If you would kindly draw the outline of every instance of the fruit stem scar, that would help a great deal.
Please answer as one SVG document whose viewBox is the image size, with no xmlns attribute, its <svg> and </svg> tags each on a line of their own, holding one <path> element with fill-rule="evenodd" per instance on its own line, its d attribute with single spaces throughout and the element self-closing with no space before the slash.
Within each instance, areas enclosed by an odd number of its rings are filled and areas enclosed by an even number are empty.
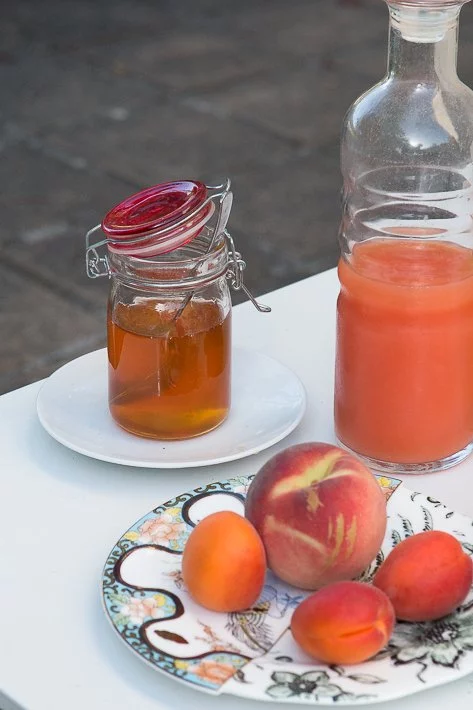
<svg viewBox="0 0 473 710">
<path fill-rule="evenodd" d="M 320 506 L 324 507 L 317 492 L 312 486 L 309 490 L 307 497 L 307 508 L 310 513 L 314 513 Z"/>
</svg>

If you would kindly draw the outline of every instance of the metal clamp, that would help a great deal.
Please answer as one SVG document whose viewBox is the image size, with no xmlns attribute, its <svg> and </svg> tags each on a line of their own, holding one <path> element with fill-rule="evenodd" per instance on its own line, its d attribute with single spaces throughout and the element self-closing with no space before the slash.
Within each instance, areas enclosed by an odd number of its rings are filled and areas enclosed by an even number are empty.
<svg viewBox="0 0 473 710">
<path fill-rule="evenodd" d="M 208 250 L 210 251 L 217 238 L 224 230 L 229 217 L 233 199 L 230 181 L 227 177 L 226 182 L 215 186 L 206 186 L 208 190 L 213 192 L 193 212 L 185 216 L 178 222 L 167 227 L 162 230 L 163 234 L 173 230 L 192 219 L 205 209 L 209 202 L 218 201 L 218 212 L 214 232 Z M 109 240 L 106 238 L 90 244 L 92 237 L 97 231 L 101 231 L 100 223 L 88 231 L 86 235 L 86 273 L 89 278 L 97 278 L 103 276 L 111 276 L 106 246 Z M 126 240 L 122 239 L 122 243 L 133 245 L 149 239 L 149 234 L 137 237 L 131 237 Z M 212 212 L 208 216 L 211 218 Z M 99 250 L 103 251 L 102 255 Z"/>
<path fill-rule="evenodd" d="M 246 267 L 246 263 L 242 258 L 241 254 L 235 249 L 235 245 L 233 239 L 227 230 L 224 230 L 224 235 L 226 239 L 229 251 L 229 267 L 226 276 L 230 281 L 230 284 L 234 291 L 238 291 L 242 290 L 253 304 L 259 312 L 267 313 L 271 312 L 272 308 L 258 302 L 251 293 L 244 283 L 243 276 L 243 272 Z"/>
<path fill-rule="evenodd" d="M 229 266 L 226 276 L 233 290 L 238 291 L 242 290 L 257 309 L 259 311 L 264 313 L 271 312 L 271 308 L 259 303 L 253 296 L 244 283 L 243 274 L 246 264 L 241 255 L 236 249 L 233 239 L 226 228 L 233 200 L 230 180 L 226 179 L 224 184 L 206 187 L 213 192 L 192 214 L 186 216 L 181 222 L 185 222 L 196 215 L 211 201 L 218 201 L 215 228 L 207 252 L 210 252 L 217 238 L 223 234 L 228 246 L 229 256 Z M 108 239 L 106 238 L 91 244 L 92 238 L 96 232 L 101 231 L 101 225 L 98 224 L 86 233 L 86 273 L 89 278 L 95 278 L 106 276 L 110 278 L 112 274 L 109 263 L 107 247 Z M 192 298 L 193 293 L 189 293 L 184 299 L 175 317 L 179 317 L 186 306 Z M 130 238 L 126 243 L 134 244 L 149 238 L 149 234 L 144 236 Z M 162 231 L 168 231 L 175 228 L 175 224 Z"/>
<path fill-rule="evenodd" d="M 105 253 L 102 257 L 98 250 L 107 245 L 107 239 L 106 239 L 90 244 L 90 240 L 92 236 L 96 232 L 101 230 L 101 225 L 98 224 L 87 232 L 86 237 L 86 252 L 85 256 L 86 262 L 86 273 L 89 278 L 97 278 L 103 276 L 111 277 L 111 272 L 107 255 L 105 249 Z"/>
</svg>

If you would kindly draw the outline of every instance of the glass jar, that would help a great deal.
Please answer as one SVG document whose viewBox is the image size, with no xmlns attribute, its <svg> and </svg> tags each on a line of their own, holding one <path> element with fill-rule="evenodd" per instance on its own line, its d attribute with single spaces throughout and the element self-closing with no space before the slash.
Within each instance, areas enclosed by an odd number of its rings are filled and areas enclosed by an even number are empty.
<svg viewBox="0 0 473 710">
<path fill-rule="evenodd" d="M 335 424 L 338 440 L 378 470 L 416 473 L 444 469 L 462 460 L 473 448 L 473 226 L 471 205 L 473 196 L 473 92 L 461 82 L 456 73 L 458 21 L 462 0 L 388 0 L 390 19 L 388 66 L 386 77 L 354 102 L 345 119 L 341 147 L 341 164 L 344 182 L 342 219 L 339 236 L 342 255 L 339 263 L 340 293 L 338 301 L 335 395 Z"/>
<path fill-rule="evenodd" d="M 107 321 L 107 343 L 109 367 L 109 409 L 114 420 L 127 431 L 143 437 L 166 440 L 191 438 L 208 432 L 220 425 L 229 414 L 231 394 L 231 302 L 229 280 L 235 288 L 243 288 L 241 273 L 245 265 L 225 228 L 231 205 L 229 182 L 215 195 L 209 197 L 207 188 L 201 183 L 182 181 L 178 183 L 165 183 L 132 196 L 109 212 L 100 226 L 107 239 L 88 247 L 88 274 L 93 277 L 106 271 L 111 279 Z M 106 258 L 99 257 L 97 249 L 106 242 L 108 250 Z"/>
</svg>

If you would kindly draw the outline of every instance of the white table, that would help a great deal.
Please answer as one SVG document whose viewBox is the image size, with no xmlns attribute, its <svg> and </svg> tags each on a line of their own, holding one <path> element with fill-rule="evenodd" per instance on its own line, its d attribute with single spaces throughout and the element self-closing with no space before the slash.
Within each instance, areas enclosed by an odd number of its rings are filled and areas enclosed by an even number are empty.
<svg viewBox="0 0 473 710">
<path fill-rule="evenodd" d="M 292 435 L 269 450 L 236 462 L 206 468 L 165 471 L 134 468 L 104 463 L 74 453 L 47 436 L 36 418 L 35 399 L 42 383 L 36 383 L 0 397 L 0 455 L 2 482 L 0 501 L 0 707 L 4 710 L 166 710 L 188 708 L 195 710 L 258 710 L 264 705 L 225 695 L 214 697 L 192 690 L 149 668 L 130 652 L 112 630 L 101 609 L 99 585 L 103 563 L 113 544 L 127 527 L 158 504 L 200 484 L 242 473 L 253 474 L 275 451 L 293 443 L 309 440 L 334 441 L 332 410 L 334 346 L 334 311 L 338 285 L 335 271 L 329 271 L 272 293 L 261 300 L 274 308 L 271 315 L 261 315 L 248 303 L 234 309 L 234 344 L 252 348 L 279 359 L 297 373 L 308 390 L 308 409 L 302 422 Z M 409 488 L 433 494 L 455 509 L 473 517 L 473 459 L 445 473 L 409 478 Z M 473 709 L 473 674 L 453 683 L 400 700 L 369 706 L 376 710 L 443 710 L 448 706 L 460 710 Z M 281 710 L 296 706 L 283 704 Z"/>
</svg>

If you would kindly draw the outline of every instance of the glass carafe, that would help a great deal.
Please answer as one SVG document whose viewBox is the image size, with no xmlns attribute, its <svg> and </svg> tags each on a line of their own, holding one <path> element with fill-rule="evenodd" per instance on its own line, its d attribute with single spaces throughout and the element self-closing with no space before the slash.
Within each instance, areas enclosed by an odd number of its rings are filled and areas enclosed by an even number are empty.
<svg viewBox="0 0 473 710">
<path fill-rule="evenodd" d="M 345 118 L 341 149 L 341 163 L 344 185 L 340 233 L 341 257 L 339 265 L 340 292 L 337 310 L 337 343 L 335 397 L 335 423 L 338 440 L 378 470 L 409 472 L 437 471 L 457 463 L 471 451 L 473 438 L 473 251 L 472 221 L 473 203 L 473 92 L 461 82 L 456 73 L 457 35 L 461 2 L 442 0 L 388 2 L 390 21 L 387 76 L 355 102 Z"/>
</svg>

